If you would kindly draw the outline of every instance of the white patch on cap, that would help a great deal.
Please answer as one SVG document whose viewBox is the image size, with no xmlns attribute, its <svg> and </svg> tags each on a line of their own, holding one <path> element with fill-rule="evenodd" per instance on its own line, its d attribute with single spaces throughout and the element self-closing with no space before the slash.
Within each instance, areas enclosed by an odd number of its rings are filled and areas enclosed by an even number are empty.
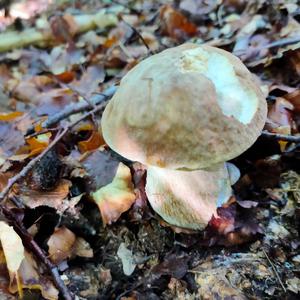
<svg viewBox="0 0 300 300">
<path fill-rule="evenodd" d="M 224 56 L 216 52 L 210 52 L 206 51 L 200 47 L 197 48 L 183 51 L 183 55 L 180 64 L 181 72 L 199 72 L 211 80 L 215 86 L 217 94 L 217 101 L 224 115 L 235 118 L 240 122 L 244 124 L 250 123 L 257 109 L 258 104 L 258 100 L 255 93 L 242 85 L 239 80 L 230 61 Z"/>
</svg>

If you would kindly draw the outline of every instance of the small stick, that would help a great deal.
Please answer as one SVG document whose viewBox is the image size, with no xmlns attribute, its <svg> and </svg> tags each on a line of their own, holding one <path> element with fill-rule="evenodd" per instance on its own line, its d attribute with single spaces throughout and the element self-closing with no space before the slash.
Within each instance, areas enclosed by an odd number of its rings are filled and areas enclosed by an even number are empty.
<svg viewBox="0 0 300 300">
<path fill-rule="evenodd" d="M 67 106 L 61 111 L 48 118 L 47 120 L 42 123 L 42 127 L 44 128 L 48 128 L 71 115 L 78 113 L 83 112 L 91 108 L 91 107 L 88 103 L 84 102 L 83 103 L 73 104 L 71 104 Z M 115 92 L 117 88 L 117 87 L 113 85 L 104 91 L 103 93 L 94 95 L 90 101 L 92 104 L 97 105 L 101 103 L 112 96 Z M 34 130 L 33 128 L 29 128 L 27 134 L 31 134 L 35 131 Z"/>
<path fill-rule="evenodd" d="M 300 143 L 300 136 L 285 135 L 283 134 L 271 133 L 267 131 L 263 131 L 262 134 L 262 136 L 269 138 L 270 138 L 283 141 L 291 142 L 296 143 Z"/>
<path fill-rule="evenodd" d="M 44 263 L 52 275 L 54 281 L 56 286 L 65 300 L 73 300 L 74 298 L 70 292 L 61 278 L 58 270 L 56 265 L 53 264 L 48 258 L 45 252 L 39 246 L 34 240 L 20 220 L 15 215 L 11 210 L 5 207 L 1 206 L 1 210 L 3 214 L 13 226 L 16 231 L 21 237 L 23 242 L 27 247 L 31 249 L 34 254 Z"/>
<path fill-rule="evenodd" d="M 276 47 L 285 46 L 292 44 L 294 44 L 300 42 L 300 36 L 294 36 L 296 37 L 288 38 L 284 38 L 270 43 L 266 45 L 261 47 L 263 49 L 268 48 L 272 48 Z"/>
<path fill-rule="evenodd" d="M 122 18 L 121 19 L 125 24 L 131 28 L 131 29 L 138 37 L 142 42 L 147 49 L 149 54 L 152 55 L 154 54 L 152 50 L 151 50 L 149 46 L 139 31 L 130 24 L 127 22 Z"/>
<path fill-rule="evenodd" d="M 281 286 L 284 291 L 285 293 L 286 291 L 286 289 L 276 269 L 273 263 L 272 262 L 264 249 L 263 247 L 262 250 L 264 254 L 272 268 Z"/>
</svg>

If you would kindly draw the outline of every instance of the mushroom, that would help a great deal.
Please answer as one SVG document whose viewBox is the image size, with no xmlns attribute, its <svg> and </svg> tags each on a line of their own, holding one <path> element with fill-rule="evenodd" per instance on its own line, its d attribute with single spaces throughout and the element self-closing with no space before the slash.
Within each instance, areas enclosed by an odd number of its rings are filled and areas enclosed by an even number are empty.
<svg viewBox="0 0 300 300">
<path fill-rule="evenodd" d="M 161 217 L 172 225 L 193 229 L 203 229 L 219 206 L 226 202 L 232 194 L 229 170 L 237 170 L 225 162 L 238 156 L 251 146 L 260 134 L 266 120 L 267 106 L 263 94 L 253 76 L 238 58 L 226 51 L 211 46 L 188 43 L 165 50 L 142 61 L 124 76 L 117 91 L 105 109 L 102 119 L 103 136 L 109 147 L 129 160 L 140 162 L 147 166 L 146 194 L 152 207 Z"/>
</svg>

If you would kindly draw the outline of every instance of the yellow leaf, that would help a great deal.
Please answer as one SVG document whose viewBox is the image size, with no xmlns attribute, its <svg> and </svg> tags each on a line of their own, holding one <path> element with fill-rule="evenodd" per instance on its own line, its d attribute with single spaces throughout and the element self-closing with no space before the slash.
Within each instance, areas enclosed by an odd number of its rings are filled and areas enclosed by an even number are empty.
<svg viewBox="0 0 300 300">
<path fill-rule="evenodd" d="M 111 183 L 101 188 L 91 195 L 97 204 L 100 210 L 102 216 L 104 227 L 106 224 L 110 224 L 118 219 L 122 213 L 128 210 L 135 201 L 136 197 L 131 177 L 130 169 L 122 163 L 120 163 L 117 170 L 115 177 Z"/>
<path fill-rule="evenodd" d="M 11 121 L 23 115 L 25 113 L 21 112 L 13 112 L 9 113 L 1 113 L 0 116 L 0 121 Z"/>
<path fill-rule="evenodd" d="M 24 249 L 21 238 L 19 237 L 12 227 L 8 225 L 4 222 L 0 220 L 0 238 L 6 261 L 8 269 L 11 272 L 16 272 L 19 268 L 23 259 L 24 259 Z"/>
<path fill-rule="evenodd" d="M 4 222 L 0 220 L 0 239 L 6 262 L 7 267 L 9 272 L 10 280 L 11 284 L 15 278 L 18 284 L 18 290 L 21 297 L 22 294 L 22 289 L 19 282 L 18 271 L 22 262 L 24 258 L 24 249 L 21 238 L 17 234 L 12 227 L 8 225 Z"/>
</svg>

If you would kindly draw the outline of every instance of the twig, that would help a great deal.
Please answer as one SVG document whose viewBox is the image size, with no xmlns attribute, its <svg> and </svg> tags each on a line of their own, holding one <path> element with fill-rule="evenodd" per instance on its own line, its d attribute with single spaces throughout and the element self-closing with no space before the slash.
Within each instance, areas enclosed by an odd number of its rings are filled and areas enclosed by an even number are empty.
<svg viewBox="0 0 300 300">
<path fill-rule="evenodd" d="M 283 141 L 291 142 L 296 143 L 300 143 L 300 136 L 285 135 L 283 134 L 271 133 L 267 131 L 263 131 L 262 134 L 262 136 L 269 138 L 270 138 Z"/>
<path fill-rule="evenodd" d="M 91 107 L 88 103 L 82 102 L 84 103 L 72 104 L 71 104 L 67 106 L 61 111 L 51 116 L 45 121 L 41 124 L 43 128 L 48 128 L 73 114 L 79 113 L 87 110 L 91 108 Z M 114 94 L 117 88 L 116 86 L 111 86 L 102 93 L 100 94 L 93 95 L 90 101 L 92 104 L 97 105 L 109 98 Z M 27 134 L 31 134 L 34 132 L 34 128 L 30 128 L 27 133 Z"/>
<path fill-rule="evenodd" d="M 105 103 L 101 103 L 95 108 L 87 113 L 77 120 L 71 123 L 60 132 L 55 138 L 48 146 L 43 152 L 29 162 L 21 171 L 21 172 L 16 175 L 10 179 L 9 179 L 8 183 L 5 188 L 4 188 L 0 194 L 0 203 L 2 202 L 9 192 L 13 185 L 26 176 L 34 166 L 37 163 L 59 142 L 67 132 L 67 131 L 80 122 L 88 117 L 101 110 L 105 107 Z"/>
<path fill-rule="evenodd" d="M 127 22 L 121 17 L 121 19 L 125 24 L 131 28 L 131 29 L 138 37 L 142 42 L 147 49 L 148 50 L 148 54 L 154 55 L 152 54 L 154 54 L 152 50 L 151 50 L 149 46 L 141 34 L 137 29 Z"/>
<path fill-rule="evenodd" d="M 3 214 L 6 218 L 10 224 L 11 224 L 22 239 L 23 243 L 38 257 L 38 259 L 42 261 L 51 273 L 56 286 L 65 300 L 73 300 L 74 298 L 70 292 L 61 278 L 59 272 L 57 268 L 48 258 L 45 252 L 39 246 L 34 240 L 25 227 L 22 222 L 11 210 L 7 208 L 2 206 L 1 209 Z"/>
<path fill-rule="evenodd" d="M 42 126 L 43 128 L 47 128 L 68 117 L 73 114 L 79 113 L 87 110 L 91 108 L 91 106 L 87 103 L 79 103 L 75 105 L 69 105 L 66 107 L 60 112 L 50 117 L 44 122 L 43 121 Z M 104 93 L 94 95 L 90 101 L 92 104 L 97 105 L 104 101 L 113 95 L 117 89 L 116 86 L 112 86 L 103 92 Z"/>
<path fill-rule="evenodd" d="M 75 94 L 76 94 L 89 104 L 89 106 L 95 108 L 96 105 L 82 93 L 80 91 L 73 87 L 69 84 L 62 82 L 54 75 L 50 77 L 56 82 L 56 83 L 70 90 Z"/>
<path fill-rule="evenodd" d="M 47 128 L 38 132 L 35 132 L 29 135 L 26 135 L 26 139 L 35 137 L 40 135 L 43 134 L 51 132 L 57 132 L 58 130 L 58 128 Z"/>
<path fill-rule="evenodd" d="M 264 254 L 272 268 L 281 286 L 284 291 L 285 293 L 286 291 L 286 289 L 276 269 L 273 263 L 272 262 L 264 249 L 263 247 L 262 250 Z"/>
<path fill-rule="evenodd" d="M 300 42 L 300 36 L 294 36 L 296 37 L 288 38 L 284 38 L 273 42 L 261 47 L 263 49 L 268 48 L 272 48 L 276 47 L 285 46 L 292 44 L 294 44 Z"/>
</svg>

